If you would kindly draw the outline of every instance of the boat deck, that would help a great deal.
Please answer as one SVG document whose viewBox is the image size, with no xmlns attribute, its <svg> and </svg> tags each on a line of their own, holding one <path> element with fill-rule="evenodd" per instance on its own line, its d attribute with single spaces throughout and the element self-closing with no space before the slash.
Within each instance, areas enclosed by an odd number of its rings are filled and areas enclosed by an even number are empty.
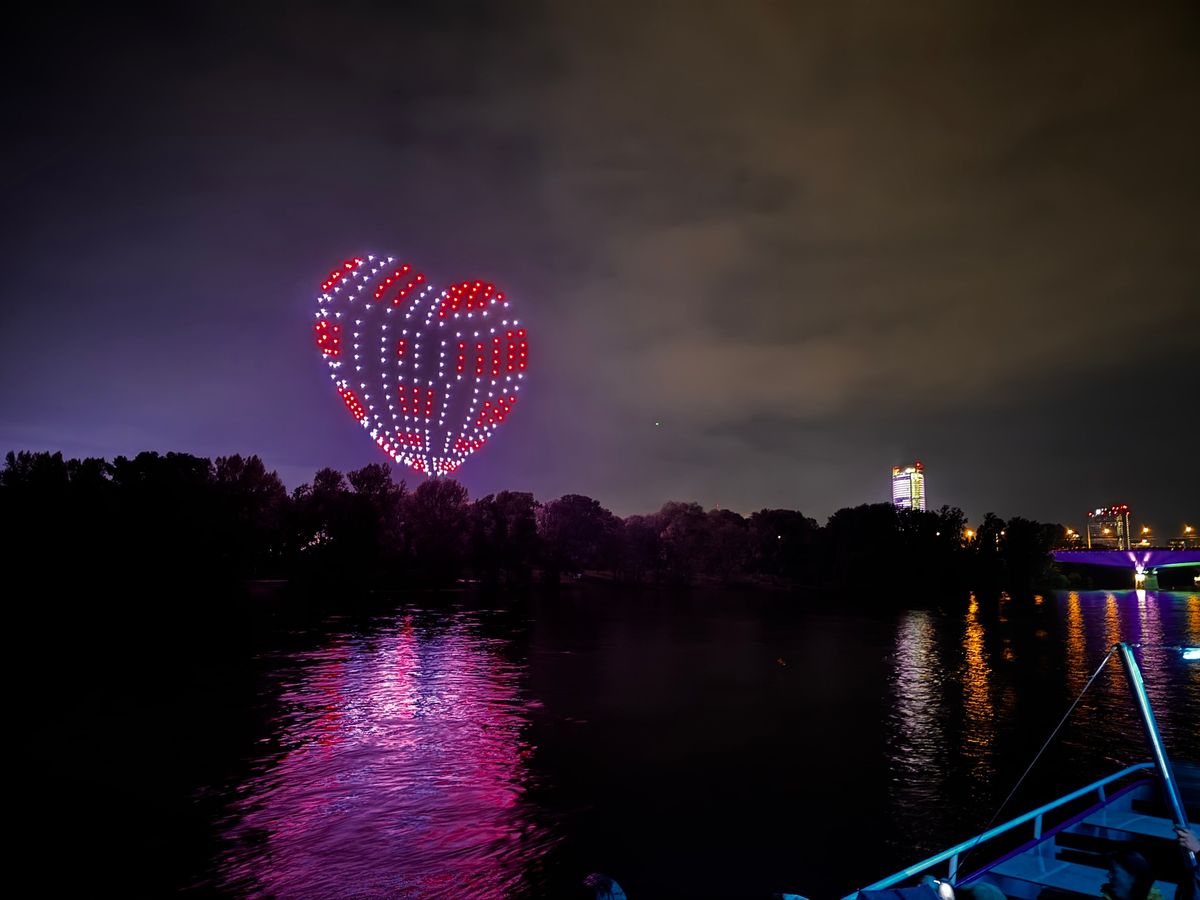
<svg viewBox="0 0 1200 900">
<path fill-rule="evenodd" d="M 1132 768 L 992 830 L 862 891 L 864 896 L 871 896 L 872 891 L 913 882 L 923 874 L 947 877 L 936 867 L 948 864 L 951 880 L 959 885 L 987 883 L 999 888 L 1011 900 L 1075 900 L 1099 897 L 1101 885 L 1107 881 L 1107 854 L 1122 850 L 1135 850 L 1145 857 L 1158 877 L 1156 884 L 1164 900 L 1174 900 L 1178 882 L 1186 876 L 1172 824 L 1156 777 L 1145 766 Z M 1015 836 L 1026 826 L 1034 832 L 1030 839 L 970 874 L 956 876 L 960 857 L 972 856 L 976 846 L 999 838 L 1011 845 L 1020 839 Z M 1173 768 L 1190 822 L 1200 821 L 1200 766 L 1178 763 Z"/>
<path fill-rule="evenodd" d="M 1107 879 L 1107 853 L 1130 848 L 1145 856 L 1156 873 L 1162 873 L 1156 884 L 1164 900 L 1173 900 L 1179 879 L 1184 875 L 1172 822 L 1159 796 L 1158 784 L 1152 779 L 1143 779 L 1076 815 L 1047 832 L 1040 840 L 1032 841 L 961 881 L 965 884 L 984 882 L 993 884 L 1013 900 L 1053 900 L 1100 896 L 1100 887 Z M 1200 767 L 1176 765 L 1176 776 L 1191 822 L 1200 818 Z"/>
</svg>

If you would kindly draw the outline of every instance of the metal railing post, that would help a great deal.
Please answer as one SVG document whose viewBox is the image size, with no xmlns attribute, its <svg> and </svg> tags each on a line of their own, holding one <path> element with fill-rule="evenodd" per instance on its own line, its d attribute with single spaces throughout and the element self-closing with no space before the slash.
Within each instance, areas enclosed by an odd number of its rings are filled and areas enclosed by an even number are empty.
<svg viewBox="0 0 1200 900">
<path fill-rule="evenodd" d="M 1116 646 L 1122 656 L 1128 681 L 1139 711 L 1147 740 L 1158 772 L 1167 804 L 1171 810 L 1175 825 L 1180 828 L 1188 828 L 1188 821 L 1173 771 L 1166 753 L 1153 711 L 1151 707 L 1139 667 L 1133 655 L 1131 645 L 1121 641 Z M 1183 850 L 1187 860 L 1194 872 L 1197 867 L 1197 860 L 1194 852 Z"/>
</svg>

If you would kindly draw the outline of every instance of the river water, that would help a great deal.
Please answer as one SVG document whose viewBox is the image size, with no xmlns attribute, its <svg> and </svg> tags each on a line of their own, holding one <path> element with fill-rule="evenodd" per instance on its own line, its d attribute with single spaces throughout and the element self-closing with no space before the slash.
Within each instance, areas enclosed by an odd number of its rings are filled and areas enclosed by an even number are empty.
<svg viewBox="0 0 1200 900">
<path fill-rule="evenodd" d="M 580 881 L 594 870 L 616 877 L 630 897 L 762 897 L 784 889 L 817 898 L 837 896 L 983 829 L 1015 781 L 1117 640 L 1135 641 L 1168 748 L 1177 757 L 1200 760 L 1200 664 L 1187 664 L 1166 645 L 1200 644 L 1200 598 L 1193 593 L 1115 592 L 1062 593 L 1026 601 L 972 602 L 937 611 L 869 612 L 849 601 L 812 608 L 786 596 L 718 591 L 665 594 L 574 584 L 556 596 L 488 597 L 468 592 L 402 602 L 386 614 L 279 627 L 200 675 L 179 699 L 194 730 L 175 746 L 155 807 L 166 866 L 176 884 L 198 893 L 264 897 L 588 897 Z M 1011 815 L 1147 756 L 1118 659 L 1112 659 L 1006 812 Z"/>
</svg>

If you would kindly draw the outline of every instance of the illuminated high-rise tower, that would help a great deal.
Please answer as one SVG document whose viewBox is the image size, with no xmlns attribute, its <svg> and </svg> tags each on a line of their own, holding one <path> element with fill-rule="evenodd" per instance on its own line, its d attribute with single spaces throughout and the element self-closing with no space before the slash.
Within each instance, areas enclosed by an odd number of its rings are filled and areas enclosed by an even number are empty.
<svg viewBox="0 0 1200 900">
<path fill-rule="evenodd" d="M 1087 547 L 1094 548 L 1130 550 L 1130 511 L 1128 505 L 1123 504 L 1099 509 L 1087 513 Z"/>
<path fill-rule="evenodd" d="M 924 468 L 922 463 L 918 461 L 911 465 L 902 467 L 894 466 L 892 470 L 892 499 L 895 506 L 901 509 L 917 509 L 922 511 L 926 510 L 926 502 L 924 484 Z"/>
</svg>

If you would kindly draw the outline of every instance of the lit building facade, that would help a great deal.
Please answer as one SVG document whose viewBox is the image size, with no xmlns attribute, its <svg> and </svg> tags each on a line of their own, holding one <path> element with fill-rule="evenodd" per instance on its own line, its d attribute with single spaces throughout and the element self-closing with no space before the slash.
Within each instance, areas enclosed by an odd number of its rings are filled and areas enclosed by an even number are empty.
<svg viewBox="0 0 1200 900">
<path fill-rule="evenodd" d="M 1131 545 L 1130 530 L 1130 511 L 1128 505 L 1118 505 L 1087 512 L 1087 548 L 1129 550 Z"/>
<path fill-rule="evenodd" d="M 1184 524 L 1182 533 L 1179 537 L 1169 539 L 1167 546 L 1171 549 L 1179 550 L 1200 549 L 1200 532 L 1195 525 Z"/>
<path fill-rule="evenodd" d="M 908 466 L 894 466 L 892 470 L 892 500 L 895 507 L 902 509 L 917 509 L 922 511 L 926 510 L 926 499 L 924 483 L 924 468 L 922 463 L 918 461 Z"/>
</svg>

